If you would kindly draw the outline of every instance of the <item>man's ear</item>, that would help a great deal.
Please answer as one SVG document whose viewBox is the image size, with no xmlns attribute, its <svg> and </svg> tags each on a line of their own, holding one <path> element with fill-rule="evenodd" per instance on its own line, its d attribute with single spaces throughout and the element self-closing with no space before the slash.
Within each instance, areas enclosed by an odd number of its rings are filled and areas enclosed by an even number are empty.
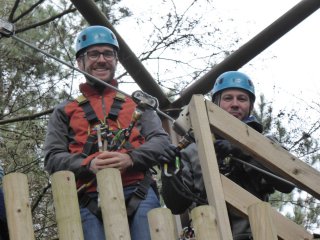
<svg viewBox="0 0 320 240">
<path fill-rule="evenodd" d="M 81 57 L 79 57 L 76 59 L 78 68 L 83 71 L 84 69 L 83 58 Z"/>
</svg>

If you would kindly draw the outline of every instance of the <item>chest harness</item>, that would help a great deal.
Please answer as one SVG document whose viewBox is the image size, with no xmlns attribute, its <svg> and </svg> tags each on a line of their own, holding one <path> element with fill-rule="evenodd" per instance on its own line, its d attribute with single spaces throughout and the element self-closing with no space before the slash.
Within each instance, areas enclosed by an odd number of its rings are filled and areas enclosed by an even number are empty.
<svg viewBox="0 0 320 240">
<path fill-rule="evenodd" d="M 76 100 L 85 113 L 86 118 L 89 123 L 88 137 L 83 149 L 82 153 L 85 157 L 95 152 L 107 150 L 110 151 L 116 151 L 124 148 L 128 149 L 132 148 L 130 142 L 128 141 L 133 128 L 143 113 L 139 110 L 134 111 L 129 125 L 126 129 L 121 127 L 117 120 L 120 111 L 125 100 L 125 95 L 118 92 L 114 98 L 109 114 L 103 121 L 99 120 L 90 102 L 84 95 L 80 95 Z M 136 188 L 129 199 L 126 200 L 126 209 L 129 220 L 132 217 L 141 201 L 145 199 L 149 188 L 154 182 L 150 171 L 147 171 L 143 180 L 138 183 Z M 96 181 L 96 176 L 92 180 L 78 188 L 78 195 L 80 207 L 85 207 L 87 208 L 102 221 L 102 216 L 100 207 L 98 205 L 98 199 L 89 195 L 85 190 Z M 118 129 L 112 130 L 107 123 L 107 118 L 118 123 Z M 90 126 L 94 126 L 93 131 L 90 130 Z"/>
</svg>

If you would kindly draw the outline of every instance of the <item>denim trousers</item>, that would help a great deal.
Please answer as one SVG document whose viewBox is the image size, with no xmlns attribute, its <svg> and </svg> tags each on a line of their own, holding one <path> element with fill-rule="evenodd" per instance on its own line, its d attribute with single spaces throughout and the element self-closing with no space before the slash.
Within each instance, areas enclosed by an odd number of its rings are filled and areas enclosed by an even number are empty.
<svg viewBox="0 0 320 240">
<path fill-rule="evenodd" d="M 148 192 L 146 199 L 142 200 L 139 205 L 137 209 L 129 223 L 130 230 L 131 240 L 151 240 L 148 221 L 147 216 L 148 211 L 152 209 L 160 207 L 160 203 L 158 198 L 152 187 L 149 187 Z M 106 240 L 105 236 L 103 224 L 99 219 L 86 208 L 80 208 L 80 211 L 82 222 L 83 231 L 85 240 Z M 124 188 L 124 193 L 125 199 L 129 198 L 134 190 L 135 190 L 136 186 L 129 186 Z"/>
</svg>

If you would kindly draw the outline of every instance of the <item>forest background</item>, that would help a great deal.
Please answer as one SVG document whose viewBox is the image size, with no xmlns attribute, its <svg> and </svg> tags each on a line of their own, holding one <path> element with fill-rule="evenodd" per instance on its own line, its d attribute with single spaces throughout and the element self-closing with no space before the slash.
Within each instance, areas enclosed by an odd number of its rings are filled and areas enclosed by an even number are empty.
<svg viewBox="0 0 320 240">
<path fill-rule="evenodd" d="M 95 2 L 171 100 L 176 99 L 181 91 L 198 79 L 273 21 L 299 2 L 295 0 L 277 1 L 268 1 L 263 4 L 248 0 L 240 1 L 218 1 L 202 0 L 168 1 L 162 0 L 148 1 L 107 0 Z M 28 175 L 35 231 L 37 239 L 54 239 L 57 234 L 51 194 L 50 179 L 43 169 L 43 154 L 42 149 L 48 120 L 53 107 L 63 100 L 77 96 L 79 82 L 83 81 L 81 74 L 10 38 L 1 38 L 0 44 L 0 157 L 6 173 L 21 172 Z M 256 116 L 263 122 L 266 132 L 274 134 L 292 153 L 316 169 L 320 170 L 319 135 L 319 91 L 319 79 L 311 57 L 319 55 L 319 44 L 313 43 L 319 34 L 316 29 L 308 30 L 315 18 L 311 16 L 272 46 L 240 69 L 252 77 L 256 85 L 258 100 L 255 111 Z M 0 0 L 0 18 L 15 23 L 17 36 L 60 59 L 74 65 L 74 38 L 81 28 L 88 25 L 81 15 L 69 1 L 59 0 L 34 0 L 26 1 Z M 320 220 L 320 204 L 318 200 L 297 188 L 291 195 L 277 193 L 272 196 L 272 204 L 285 215 L 312 232 L 319 232 Z M 120 64 L 116 74 L 121 87 L 129 93 L 138 87 Z M 298 37 L 301 44 L 292 46 L 289 51 L 282 51 Z M 288 55 L 294 60 L 288 63 L 281 58 Z M 270 13 L 259 19 L 262 9 Z M 296 82 L 299 88 L 291 88 Z M 299 57 L 300 52 L 308 55 Z M 251 11 L 246 10 L 251 3 Z"/>
</svg>

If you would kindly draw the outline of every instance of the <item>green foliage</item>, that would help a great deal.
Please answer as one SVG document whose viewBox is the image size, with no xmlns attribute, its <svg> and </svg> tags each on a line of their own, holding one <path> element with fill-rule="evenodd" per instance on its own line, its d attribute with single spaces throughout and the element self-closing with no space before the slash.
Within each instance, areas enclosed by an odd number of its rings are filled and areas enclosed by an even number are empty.
<svg viewBox="0 0 320 240">
<path fill-rule="evenodd" d="M 320 163 L 319 156 L 319 142 L 317 137 L 318 123 L 305 123 L 304 119 L 301 119 L 294 110 L 288 111 L 281 110 L 278 114 L 273 113 L 272 103 L 267 103 L 263 95 L 261 95 L 259 104 L 257 109 L 255 109 L 254 114 L 263 124 L 265 133 L 274 135 L 279 141 L 283 145 L 292 153 L 311 166 L 315 167 Z M 288 194 L 277 192 L 271 195 L 270 200 L 272 206 L 278 209 L 278 210 L 298 224 L 303 226 L 307 229 L 312 231 L 320 227 L 320 219 L 319 215 L 320 201 L 303 191 L 296 188 L 292 193 Z"/>
<path fill-rule="evenodd" d="M 83 26 L 87 24 L 70 1 L 61 0 L 57 1 L 1 1 L 0 18 L 16 24 L 15 38 L 0 38 L 0 45 L 0 135 L 0 154 L 5 173 L 20 172 L 27 175 L 29 183 L 34 226 L 37 239 L 45 239 L 54 238 L 57 234 L 56 224 L 50 189 L 49 177 L 44 170 L 43 156 L 42 149 L 50 110 L 57 104 L 77 94 L 78 90 L 74 88 L 78 77 L 73 70 L 47 56 L 49 54 L 71 65 L 75 65 L 74 50 L 74 38 Z M 108 15 L 118 21 L 127 16 L 131 12 L 124 6 L 118 11 L 114 9 L 110 10 L 109 5 L 116 6 L 121 0 L 110 1 L 102 1 L 98 4 L 108 11 Z"/>
</svg>

